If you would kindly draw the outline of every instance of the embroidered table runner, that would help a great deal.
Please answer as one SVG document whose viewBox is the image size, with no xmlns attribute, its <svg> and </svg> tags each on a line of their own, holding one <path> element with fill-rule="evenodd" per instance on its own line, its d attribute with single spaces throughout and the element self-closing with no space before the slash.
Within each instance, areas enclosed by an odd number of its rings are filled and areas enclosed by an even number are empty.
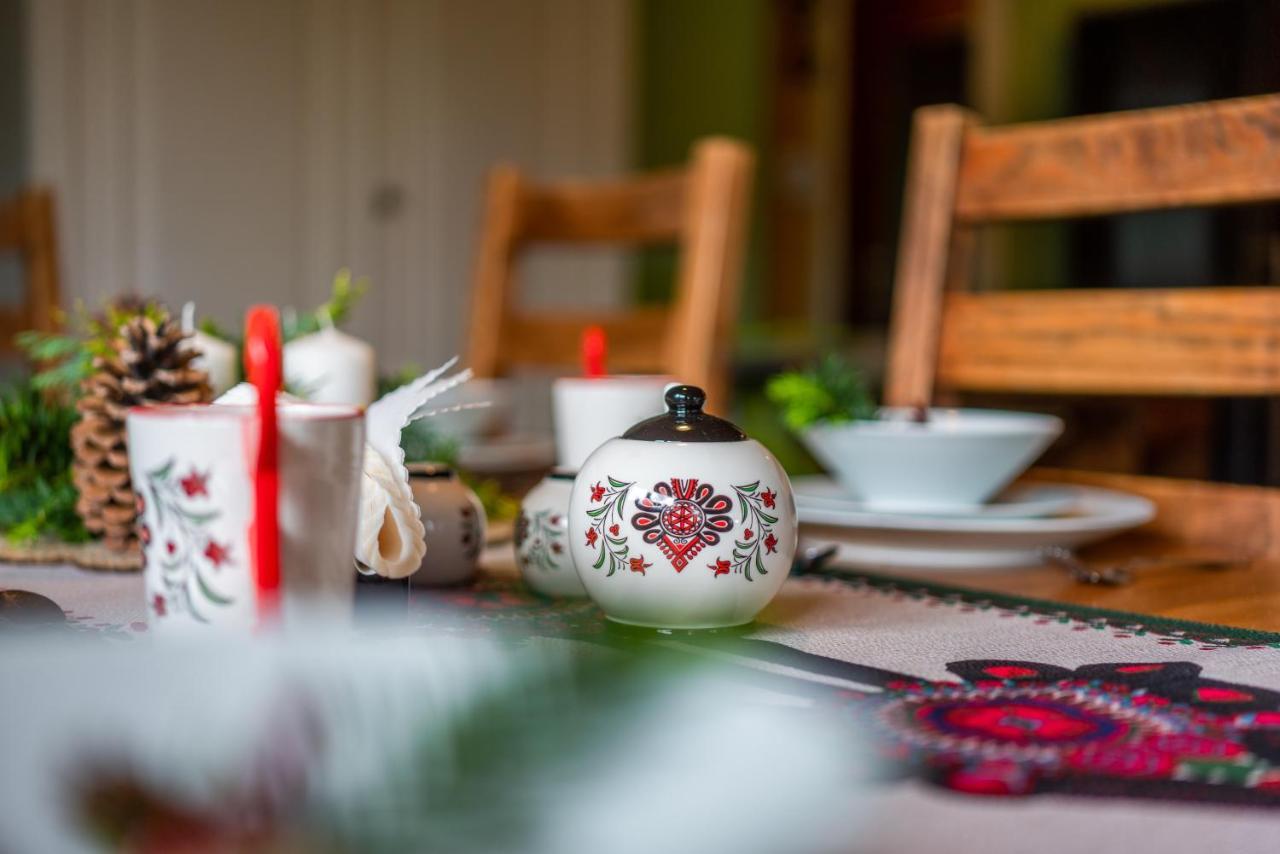
<svg viewBox="0 0 1280 854">
<path fill-rule="evenodd" d="M 1006 598 L 868 574 L 825 573 L 792 579 L 748 634 L 704 641 L 676 636 L 646 640 L 699 654 L 713 654 L 785 685 L 794 680 L 846 713 L 849 724 L 870 735 L 893 773 L 875 792 L 877 820 L 867 850 L 1027 851 L 1029 831 L 1036 834 L 1035 850 L 1195 851 L 1274 851 L 1280 843 L 1280 635 Z M 614 636 L 590 602 L 546 600 L 531 594 L 510 571 L 505 555 L 474 586 L 414 594 L 409 620 L 448 631 L 565 637 L 608 644 Z M 115 639 L 131 639 L 145 631 L 141 578 L 90 574 L 70 569 L 2 567 L 0 586 L 43 592 L 67 609 L 74 626 Z"/>
</svg>

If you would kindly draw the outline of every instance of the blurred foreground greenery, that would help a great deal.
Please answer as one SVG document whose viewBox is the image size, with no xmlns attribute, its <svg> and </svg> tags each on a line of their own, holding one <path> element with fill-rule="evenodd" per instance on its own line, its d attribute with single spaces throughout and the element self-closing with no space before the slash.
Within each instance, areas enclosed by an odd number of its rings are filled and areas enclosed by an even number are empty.
<svg viewBox="0 0 1280 854">
<path fill-rule="evenodd" d="M 0 390 L 0 531 L 11 541 L 25 543 L 43 536 L 51 536 L 66 542 L 82 542 L 90 538 L 75 509 L 77 493 L 72 481 L 70 431 L 78 416 L 64 396 L 47 390 L 31 379 L 23 379 Z"/>
</svg>

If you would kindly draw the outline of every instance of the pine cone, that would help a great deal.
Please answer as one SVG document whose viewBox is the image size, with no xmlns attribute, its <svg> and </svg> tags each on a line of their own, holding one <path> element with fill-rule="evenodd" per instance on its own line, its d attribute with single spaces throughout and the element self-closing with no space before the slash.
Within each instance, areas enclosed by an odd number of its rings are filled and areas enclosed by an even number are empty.
<svg viewBox="0 0 1280 854">
<path fill-rule="evenodd" d="M 130 407 L 155 403 L 202 403 L 212 398 L 206 372 L 190 366 L 198 351 L 181 345 L 186 336 L 174 321 L 167 319 L 158 322 L 141 314 L 125 323 L 113 344 L 114 354 L 94 359 L 94 374 L 83 383 L 83 395 L 76 405 L 82 416 L 70 433 L 74 453 L 73 478 L 80 495 L 76 508 L 90 533 L 101 536 L 105 546 L 121 551 L 137 548 L 136 499 L 131 487 L 128 465 L 125 419 Z"/>
</svg>

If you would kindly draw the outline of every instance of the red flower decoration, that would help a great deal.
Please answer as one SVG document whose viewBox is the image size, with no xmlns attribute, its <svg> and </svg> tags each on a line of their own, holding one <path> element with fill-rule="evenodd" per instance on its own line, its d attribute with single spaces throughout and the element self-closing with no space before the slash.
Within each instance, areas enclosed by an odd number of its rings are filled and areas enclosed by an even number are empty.
<svg viewBox="0 0 1280 854">
<path fill-rule="evenodd" d="M 598 481 L 594 486 L 590 487 L 591 491 L 590 498 L 591 502 L 598 502 L 602 500 L 606 490 L 604 486 Z"/>
<path fill-rule="evenodd" d="M 753 531 L 749 528 L 744 529 L 744 540 L 750 540 L 754 535 Z"/>
<path fill-rule="evenodd" d="M 610 534 L 614 536 L 618 536 L 620 532 L 620 528 L 618 524 L 613 524 L 609 529 Z"/>
<path fill-rule="evenodd" d="M 594 547 L 598 538 L 597 532 L 593 527 L 586 532 L 586 542 L 589 547 Z"/>
<path fill-rule="evenodd" d="M 185 495 L 189 498 L 199 496 L 208 496 L 207 483 L 208 473 L 201 474 L 193 468 L 186 476 L 180 479 L 179 483 Z"/>
<path fill-rule="evenodd" d="M 731 565 L 727 559 L 717 559 L 714 564 L 709 564 L 707 567 L 713 569 L 713 575 L 718 576 L 730 573 Z"/>
<path fill-rule="evenodd" d="M 631 557 L 629 560 L 631 572 L 637 572 L 643 575 L 645 574 L 645 569 L 653 565 L 650 563 L 645 563 L 642 557 Z"/>
<path fill-rule="evenodd" d="M 167 553 L 171 555 L 175 553 L 177 549 L 177 544 L 172 540 L 168 540 L 165 544 L 166 549 Z"/>
<path fill-rule="evenodd" d="M 149 526 L 142 524 L 139 528 L 139 538 L 144 545 L 150 543 L 151 539 L 151 532 Z"/>
<path fill-rule="evenodd" d="M 771 509 L 775 507 L 776 494 L 769 489 L 767 489 L 759 495 L 760 496 L 766 508 Z"/>
<path fill-rule="evenodd" d="M 775 553 L 776 551 L 777 539 L 771 531 L 763 541 L 768 553 Z"/>
<path fill-rule="evenodd" d="M 157 616 L 163 617 L 166 616 L 166 599 L 160 594 L 155 594 L 152 601 L 152 606 Z"/>
<path fill-rule="evenodd" d="M 557 542 L 552 542 L 550 545 L 552 551 L 557 554 L 561 553 L 563 549 L 561 543 Z"/>
<path fill-rule="evenodd" d="M 209 560 L 216 568 L 220 568 L 224 563 L 229 562 L 230 558 L 229 549 L 222 545 L 211 539 L 209 540 L 203 553 L 205 558 Z"/>
</svg>

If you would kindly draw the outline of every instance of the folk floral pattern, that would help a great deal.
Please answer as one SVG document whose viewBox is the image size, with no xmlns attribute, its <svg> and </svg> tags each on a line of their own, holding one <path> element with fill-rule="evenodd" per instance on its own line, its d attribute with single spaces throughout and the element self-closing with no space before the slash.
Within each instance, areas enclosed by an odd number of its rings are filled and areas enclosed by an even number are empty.
<svg viewBox="0 0 1280 854">
<path fill-rule="evenodd" d="M 140 537 L 150 554 L 159 564 L 161 589 L 152 594 L 148 605 L 158 618 L 175 613 L 185 613 L 202 622 L 207 622 L 212 611 L 232 605 L 235 598 L 221 591 L 225 586 L 216 579 L 225 569 L 237 566 L 238 559 L 229 543 L 218 539 L 210 529 L 219 516 L 218 511 L 204 508 L 209 497 L 208 484 L 212 473 L 192 467 L 180 474 L 175 471 L 178 463 L 171 459 L 159 467 L 146 473 L 146 498 L 139 497 L 141 509 L 150 501 L 154 508 L 155 532 L 146 522 L 141 526 Z"/>
<path fill-rule="evenodd" d="M 465 555 L 469 561 L 477 559 L 483 545 L 483 533 L 477 512 L 473 506 L 464 506 L 460 509 L 461 533 L 461 541 Z"/>
<path fill-rule="evenodd" d="M 534 568 L 544 571 L 556 571 L 562 567 L 562 556 L 565 550 L 564 540 L 566 532 L 565 520 L 561 514 L 548 510 L 541 510 L 530 515 L 522 513 L 517 522 L 515 537 L 517 555 L 524 569 Z"/>
<path fill-rule="evenodd" d="M 731 498 L 716 492 L 713 486 L 695 479 L 672 478 L 667 482 L 659 482 L 647 493 L 635 501 L 636 512 L 631 519 L 632 528 L 640 532 L 645 543 L 657 546 L 678 573 L 682 571 L 704 547 L 718 545 L 722 535 L 730 532 L 733 527 Z"/>
<path fill-rule="evenodd" d="M 1141 661 L 1085 665 L 1073 669 L 1031 661 L 969 660 L 949 663 L 946 668 L 962 681 L 930 681 L 786 649 L 790 666 L 877 687 L 878 693 L 845 689 L 833 690 L 833 698 L 866 725 L 881 759 L 950 790 L 973 795 L 1023 796 L 1041 793 L 1189 799 L 1280 807 L 1280 692 L 1205 678 L 1196 663 Z M 756 654 L 776 655 L 776 645 L 761 641 L 746 641 Z"/>
<path fill-rule="evenodd" d="M 587 509 L 586 514 L 590 520 L 585 536 L 586 545 L 601 552 L 593 565 L 593 569 L 607 569 L 606 577 L 611 576 L 620 569 L 631 569 L 642 574 L 645 567 L 642 561 L 638 570 L 630 560 L 630 549 L 626 537 L 622 532 L 627 497 L 634 482 L 624 482 L 607 476 L 607 486 L 600 482 L 590 487 L 589 501 L 593 506 Z"/>
<path fill-rule="evenodd" d="M 621 568 L 644 576 L 653 564 L 641 556 L 632 554 L 623 526 L 628 523 L 645 544 L 656 546 L 677 573 L 683 572 L 706 546 L 715 546 L 735 531 L 734 499 L 718 492 L 713 485 L 694 478 L 672 478 L 658 483 L 634 500 L 632 517 L 625 519 L 626 501 L 634 484 L 609 477 L 589 487 L 587 514 L 591 521 L 585 534 L 587 547 L 600 551 L 593 568 L 606 569 L 609 576 Z M 752 582 L 754 574 L 766 575 L 765 556 L 776 553 L 779 542 L 774 529 L 780 519 L 771 512 L 776 506 L 777 492 L 758 481 L 731 487 L 738 504 L 738 528 L 730 558 L 716 555 L 707 566 L 716 577 L 733 573 L 742 575 Z"/>
<path fill-rule="evenodd" d="M 735 542 L 732 562 L 719 560 L 710 567 L 717 576 L 727 573 L 730 568 L 735 572 L 744 574 L 747 580 L 751 582 L 753 569 L 761 575 L 767 574 L 763 555 L 776 553 L 778 541 L 773 528 L 778 522 L 778 517 L 767 511 L 776 508 L 776 493 L 767 486 L 762 491 L 760 481 L 752 483 L 733 487 L 739 501 L 741 533 Z"/>
</svg>

